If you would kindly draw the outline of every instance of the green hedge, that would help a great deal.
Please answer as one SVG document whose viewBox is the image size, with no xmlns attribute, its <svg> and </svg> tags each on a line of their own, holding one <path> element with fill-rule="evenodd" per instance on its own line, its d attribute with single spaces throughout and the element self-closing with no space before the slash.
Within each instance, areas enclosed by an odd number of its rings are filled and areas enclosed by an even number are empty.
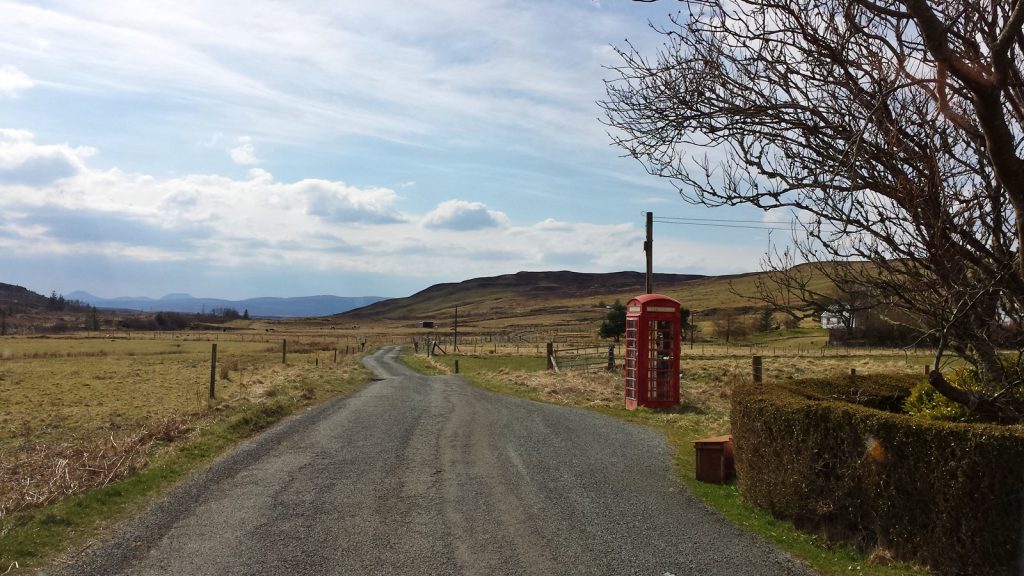
<svg viewBox="0 0 1024 576">
<path fill-rule="evenodd" d="M 731 414 L 740 496 L 779 517 L 792 520 L 799 527 L 820 532 L 830 539 L 853 543 L 866 550 L 882 547 L 898 559 L 927 565 L 937 574 L 1001 575 L 1020 574 L 1024 480 L 1024 428 L 923 421 L 891 412 L 913 384 L 913 380 L 858 376 L 855 382 L 848 378 L 798 381 L 776 385 L 741 385 L 734 391 Z"/>
</svg>

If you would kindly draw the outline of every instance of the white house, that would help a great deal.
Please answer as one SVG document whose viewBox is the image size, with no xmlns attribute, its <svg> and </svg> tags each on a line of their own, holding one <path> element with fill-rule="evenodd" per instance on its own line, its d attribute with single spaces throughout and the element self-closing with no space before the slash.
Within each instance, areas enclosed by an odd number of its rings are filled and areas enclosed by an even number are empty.
<svg viewBox="0 0 1024 576">
<path fill-rule="evenodd" d="M 842 310 L 840 307 L 835 306 L 821 313 L 821 327 L 825 329 L 837 329 L 856 328 L 857 324 L 856 318 L 851 312 Z"/>
</svg>

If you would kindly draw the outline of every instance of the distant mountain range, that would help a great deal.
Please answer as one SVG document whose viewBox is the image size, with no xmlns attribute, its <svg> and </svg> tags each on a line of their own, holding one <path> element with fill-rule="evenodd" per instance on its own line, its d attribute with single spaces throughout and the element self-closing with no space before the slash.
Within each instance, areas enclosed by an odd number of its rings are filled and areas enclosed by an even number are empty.
<svg viewBox="0 0 1024 576">
<path fill-rule="evenodd" d="M 263 297 L 240 300 L 233 300 L 210 298 L 196 298 L 188 294 L 176 293 L 166 295 L 158 299 L 143 297 L 130 297 L 102 298 L 83 291 L 75 291 L 64 296 L 70 300 L 77 300 L 101 309 L 132 310 L 150 312 L 160 311 L 193 313 L 210 312 L 216 309 L 232 308 L 241 313 L 247 310 L 250 316 L 268 318 L 329 316 L 369 305 L 387 299 L 378 296 L 345 297 L 326 295 L 281 298 L 273 297 Z"/>
</svg>

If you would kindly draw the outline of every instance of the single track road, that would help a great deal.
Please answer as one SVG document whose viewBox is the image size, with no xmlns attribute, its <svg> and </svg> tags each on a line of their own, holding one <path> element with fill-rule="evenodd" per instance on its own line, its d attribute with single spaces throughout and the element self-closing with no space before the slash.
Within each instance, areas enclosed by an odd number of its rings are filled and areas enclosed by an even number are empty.
<svg viewBox="0 0 1024 576">
<path fill-rule="evenodd" d="M 579 409 L 552 406 L 482 391 L 455 377 L 425 377 L 395 362 L 399 349 L 390 346 L 366 358 L 365 363 L 382 378 L 353 395 L 327 403 L 295 416 L 244 444 L 180 486 L 102 543 L 61 569 L 61 574 L 124 575 L 552 575 L 811 575 L 811 571 L 754 536 L 731 525 L 689 494 L 673 474 L 664 438 L 652 430 Z"/>
</svg>

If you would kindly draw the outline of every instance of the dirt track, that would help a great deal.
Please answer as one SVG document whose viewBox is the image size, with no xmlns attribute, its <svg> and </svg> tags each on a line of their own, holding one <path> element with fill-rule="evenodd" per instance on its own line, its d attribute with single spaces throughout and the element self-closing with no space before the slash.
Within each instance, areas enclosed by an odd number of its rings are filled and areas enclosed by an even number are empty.
<svg viewBox="0 0 1024 576">
<path fill-rule="evenodd" d="M 811 573 L 758 539 L 731 526 L 686 493 L 672 474 L 663 438 L 652 431 L 581 410 L 561 408 L 495 395 L 472 387 L 457 378 L 419 376 L 393 361 L 395 347 L 370 356 L 365 363 L 383 378 L 354 395 L 323 405 L 285 422 L 243 446 L 179 488 L 104 544 L 65 568 L 64 574 L 182 574 L 211 575 L 276 574 L 523 574 L 770 575 Z"/>
</svg>

